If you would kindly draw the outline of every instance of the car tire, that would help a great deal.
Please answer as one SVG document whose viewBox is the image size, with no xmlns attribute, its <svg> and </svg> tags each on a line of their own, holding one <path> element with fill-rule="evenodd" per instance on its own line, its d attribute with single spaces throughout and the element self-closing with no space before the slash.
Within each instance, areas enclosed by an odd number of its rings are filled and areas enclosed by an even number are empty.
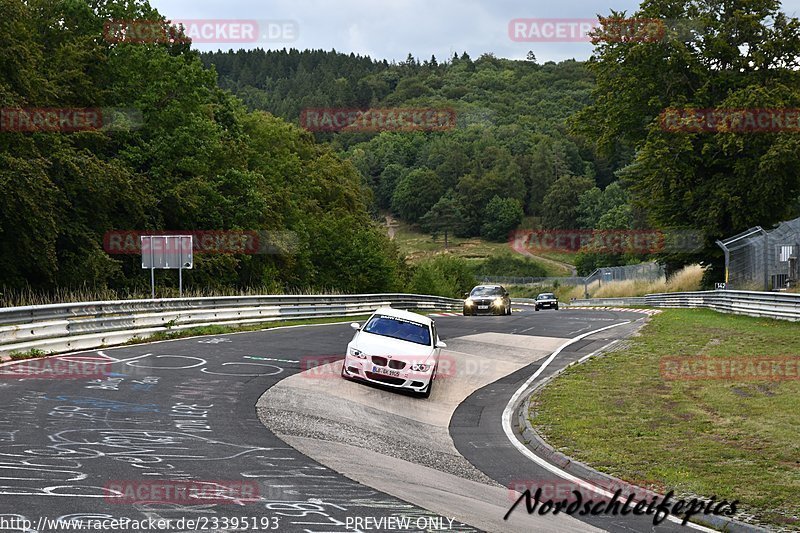
<svg viewBox="0 0 800 533">
<path fill-rule="evenodd" d="M 558 305 L 557 304 L 554 308 L 554 310 L 558 311 L 559 309 Z"/>
<path fill-rule="evenodd" d="M 535 306 L 535 311 L 539 311 L 540 310 L 538 306 Z"/>
<path fill-rule="evenodd" d="M 509 305 L 506 309 L 506 314 L 507 316 L 511 316 L 512 312 L 512 308 L 510 304 Z"/>
</svg>

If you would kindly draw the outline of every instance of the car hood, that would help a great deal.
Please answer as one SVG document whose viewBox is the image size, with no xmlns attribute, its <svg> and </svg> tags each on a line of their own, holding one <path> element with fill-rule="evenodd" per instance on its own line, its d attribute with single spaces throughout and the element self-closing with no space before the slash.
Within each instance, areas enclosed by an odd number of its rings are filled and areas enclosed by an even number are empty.
<svg viewBox="0 0 800 533">
<path fill-rule="evenodd" d="M 362 331 L 357 334 L 350 346 L 352 346 L 368 355 L 391 355 L 397 357 L 409 356 L 410 357 L 429 357 L 433 352 L 433 347 L 418 344 L 388 337 L 367 333 Z"/>
</svg>

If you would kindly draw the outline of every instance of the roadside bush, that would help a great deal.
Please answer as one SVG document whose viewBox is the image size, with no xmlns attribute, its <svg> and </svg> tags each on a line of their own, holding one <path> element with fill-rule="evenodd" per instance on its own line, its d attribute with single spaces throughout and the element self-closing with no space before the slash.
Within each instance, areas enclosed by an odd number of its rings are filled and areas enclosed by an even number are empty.
<svg viewBox="0 0 800 533">
<path fill-rule="evenodd" d="M 541 265 L 520 255 L 509 254 L 495 255 L 490 257 L 473 266 L 473 271 L 476 276 L 503 276 L 526 277 L 544 277 L 548 274 Z"/>
<path fill-rule="evenodd" d="M 409 286 L 409 292 L 421 294 L 435 295 L 456 298 L 460 298 L 464 292 L 469 291 L 476 283 L 472 270 L 466 260 L 448 255 L 440 255 L 416 265 L 413 269 Z"/>
</svg>

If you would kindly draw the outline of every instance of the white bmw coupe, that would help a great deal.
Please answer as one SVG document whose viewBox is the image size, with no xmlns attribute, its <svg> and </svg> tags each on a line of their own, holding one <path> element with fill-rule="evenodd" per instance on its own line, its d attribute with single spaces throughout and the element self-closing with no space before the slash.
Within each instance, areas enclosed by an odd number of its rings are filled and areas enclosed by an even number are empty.
<svg viewBox="0 0 800 533">
<path fill-rule="evenodd" d="M 357 323 L 350 324 L 357 331 L 348 346 L 342 369 L 342 376 L 349 379 L 353 378 L 388 386 L 413 391 L 426 398 L 430 396 L 433 381 L 435 377 L 441 350 L 447 345 L 439 340 L 434 321 L 427 317 L 411 312 L 389 308 L 379 308 L 368 320 L 363 327 Z"/>
</svg>

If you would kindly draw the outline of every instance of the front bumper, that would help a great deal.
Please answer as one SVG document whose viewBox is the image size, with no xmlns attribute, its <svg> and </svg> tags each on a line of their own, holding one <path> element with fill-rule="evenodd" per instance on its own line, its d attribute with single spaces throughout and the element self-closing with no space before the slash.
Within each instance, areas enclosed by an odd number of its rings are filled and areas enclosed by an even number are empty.
<svg viewBox="0 0 800 533">
<path fill-rule="evenodd" d="M 405 369 L 397 370 L 376 364 L 369 355 L 366 360 L 348 354 L 344 360 L 343 372 L 347 377 L 354 378 L 380 385 L 417 392 L 421 392 L 427 388 L 434 375 L 433 368 L 423 371 L 411 371 L 408 364 Z"/>
<path fill-rule="evenodd" d="M 502 314 L 506 308 L 506 304 L 497 305 L 493 304 L 493 301 L 484 302 L 477 301 L 471 306 L 463 305 L 463 314 L 467 315 L 474 314 L 480 314 L 495 315 Z"/>
<path fill-rule="evenodd" d="M 558 307 L 558 302 L 542 302 L 540 303 L 536 303 L 535 306 L 541 309 L 548 308 L 554 308 Z"/>
</svg>

